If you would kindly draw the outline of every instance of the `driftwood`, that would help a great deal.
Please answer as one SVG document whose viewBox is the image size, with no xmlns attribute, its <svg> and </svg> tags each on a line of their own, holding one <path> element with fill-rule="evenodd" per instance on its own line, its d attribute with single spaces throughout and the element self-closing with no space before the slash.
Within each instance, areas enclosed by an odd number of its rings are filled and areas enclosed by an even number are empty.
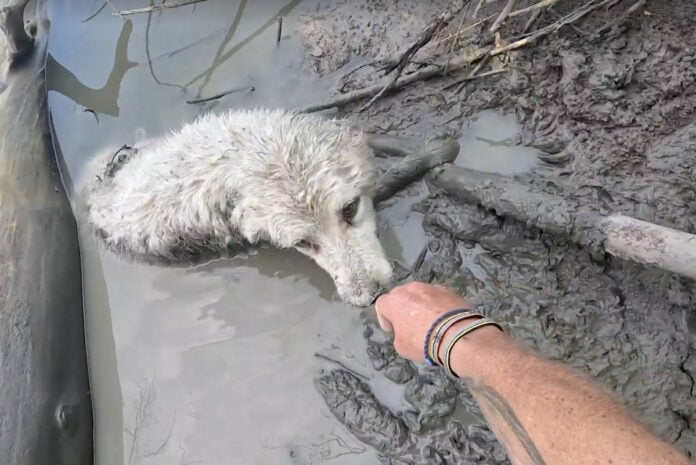
<svg viewBox="0 0 696 465">
<path fill-rule="evenodd" d="M 10 465 L 32 464 L 87 465 L 93 463 L 92 416 L 86 359 L 82 307 L 81 269 L 76 224 L 55 163 L 48 134 L 44 70 L 48 20 L 39 17 L 35 40 L 21 39 L 21 17 L 7 14 L 6 8 L 1 18 L 13 22 L 3 24 L 2 29 L 7 32 L 10 51 L 0 62 L 2 81 L 0 99 L 0 463 Z M 40 0 L 36 4 L 37 14 L 43 16 L 44 4 Z M 22 66 L 12 66 L 20 51 L 23 56 Z M 15 12 L 23 11 L 23 7 L 5 7 Z"/>
<path fill-rule="evenodd" d="M 565 235 L 581 245 L 598 245 L 606 252 L 620 258 L 651 265 L 692 278 L 696 280 L 696 235 L 691 234 L 621 215 L 601 216 L 596 214 L 580 212 L 574 203 L 545 193 L 535 192 L 529 186 L 509 177 L 491 173 L 484 173 L 451 165 L 446 165 L 433 170 L 427 179 L 430 186 L 444 191 L 468 203 L 476 204 L 493 211 L 499 216 L 508 217 L 550 233 Z"/>
<path fill-rule="evenodd" d="M 386 200 L 412 183 L 420 179 L 435 167 L 447 163 L 451 163 L 457 157 L 460 148 L 458 142 L 452 139 L 438 138 L 430 140 L 421 151 L 412 149 L 415 144 L 409 139 L 391 136 L 371 136 L 367 141 L 376 152 L 387 153 L 403 158 L 394 164 L 381 178 L 374 198 L 377 203 Z"/>
</svg>

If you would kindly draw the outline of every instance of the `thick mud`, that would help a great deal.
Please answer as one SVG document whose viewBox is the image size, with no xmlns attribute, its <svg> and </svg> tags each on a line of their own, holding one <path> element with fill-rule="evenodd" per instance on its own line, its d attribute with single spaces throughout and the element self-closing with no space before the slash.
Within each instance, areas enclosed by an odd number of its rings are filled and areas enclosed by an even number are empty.
<svg viewBox="0 0 696 465">
<path fill-rule="evenodd" d="M 511 56 L 506 63 L 491 63 L 491 67 L 508 66 L 506 73 L 469 82 L 458 95 L 452 85 L 461 75 L 416 84 L 391 97 L 381 98 L 369 110 L 360 112 L 361 102 L 343 109 L 343 113 L 371 130 L 413 135 L 447 131 L 461 135 L 462 154 L 455 164 L 514 176 L 529 186 L 528 193 L 557 196 L 566 208 L 555 213 L 570 225 L 578 218 L 617 213 L 696 233 L 696 125 L 695 41 L 687 31 L 696 7 L 688 2 L 651 2 L 616 27 L 605 28 L 632 4 L 620 1 L 615 10 L 599 12 Z M 597 237 L 571 242 L 563 230 L 554 235 L 468 204 L 432 187 L 429 196 L 414 207 L 424 215 L 423 226 L 430 241 L 415 278 L 449 283 L 477 302 L 483 302 L 488 314 L 505 323 L 511 333 L 546 355 L 587 372 L 612 391 L 642 421 L 690 455 L 696 451 L 693 336 L 696 287 L 692 280 L 606 256 L 595 247 Z M 403 441 L 384 443 L 368 433 L 376 425 L 397 423 L 392 414 L 369 400 L 369 391 L 345 373 L 337 372 L 320 377 L 319 388 L 336 417 L 360 438 L 380 450 L 383 463 L 498 463 L 507 460 L 489 446 L 494 442 L 465 389 L 444 381 L 440 372 L 424 370 L 407 380 L 407 386 L 429 385 L 429 391 L 410 396 L 417 418 L 442 414 L 421 433 L 404 425 Z M 315 48 L 336 42 L 353 44 L 352 57 L 336 87 L 344 91 L 374 84 L 381 74 L 369 66 L 350 73 L 364 61 L 394 57 L 448 2 L 427 3 L 381 1 L 357 9 L 350 1 L 319 8 L 309 16 L 326 24 L 321 42 L 308 44 L 309 61 L 336 59 L 329 53 L 322 55 Z M 503 163 L 481 149 L 487 136 L 470 130 L 493 109 L 511 115 L 521 126 L 521 133 L 495 137 L 500 158 L 509 147 L 520 144 Z M 479 25 L 453 46 L 451 39 L 425 48 L 414 59 L 429 62 L 481 42 Z M 451 399 L 446 390 L 455 389 L 471 415 L 457 423 L 455 409 L 433 399 Z M 484 451 L 484 455 L 460 457 L 458 443 Z M 386 370 L 395 356 L 372 349 L 384 359 L 374 366 Z M 554 13 L 559 17 L 578 5 L 568 1 Z M 461 25 L 457 20 L 442 36 L 454 34 Z M 494 13 L 500 7 L 492 4 L 478 18 Z M 317 70 L 337 67 L 314 63 Z"/>
<path fill-rule="evenodd" d="M 508 461 L 464 386 L 446 378 L 439 370 L 414 365 L 398 357 L 369 310 L 362 313 L 335 302 L 330 279 L 304 258 L 267 249 L 245 259 L 221 260 L 190 269 L 127 264 L 97 249 L 87 231 L 81 230 L 89 360 L 95 411 L 97 463 L 364 463 L 504 463 Z M 617 28 L 593 35 L 631 3 L 623 1 L 607 12 L 602 10 L 490 66 L 508 71 L 469 82 L 457 93 L 459 74 L 413 85 L 360 111 L 361 101 L 338 112 L 371 133 L 409 136 L 421 142 L 443 134 L 457 136 L 461 149 L 455 165 L 515 176 L 534 192 L 561 197 L 576 214 L 620 213 L 696 233 L 695 45 L 690 22 L 696 7 L 686 1 L 648 4 Z M 50 108 L 81 228 L 79 191 L 86 162 L 99 150 L 132 142 L 142 131 L 153 137 L 205 110 L 262 105 L 297 107 L 326 100 L 332 88 L 347 91 L 375 83 L 381 75 L 368 62 L 392 58 L 411 44 L 421 29 L 452 2 L 376 1 L 362 6 L 350 1 L 210 2 L 124 19 L 113 16 L 108 5 L 86 22 L 102 2 L 67 3 L 53 8 L 48 80 Z M 693 396 L 696 285 L 682 277 L 604 256 L 596 250 L 465 203 L 423 182 L 380 205 L 381 238 L 390 257 L 398 262 L 401 278 L 440 282 L 455 287 L 504 324 L 511 333 L 548 356 L 584 370 L 616 394 L 636 416 L 687 453 L 696 452 L 696 405 Z M 464 22 L 459 18 L 413 58 L 418 62 L 438 62 L 471 46 L 487 43 L 484 25 L 471 28 L 455 43 L 449 38 Z M 579 2 L 564 2 L 542 22 L 571 10 Z M 478 17 L 487 18 L 501 6 L 493 2 Z M 403 159 L 383 158 L 385 171 Z M 223 98 L 190 104 L 222 92 Z M 277 16 L 283 17 L 279 43 Z"/>
</svg>

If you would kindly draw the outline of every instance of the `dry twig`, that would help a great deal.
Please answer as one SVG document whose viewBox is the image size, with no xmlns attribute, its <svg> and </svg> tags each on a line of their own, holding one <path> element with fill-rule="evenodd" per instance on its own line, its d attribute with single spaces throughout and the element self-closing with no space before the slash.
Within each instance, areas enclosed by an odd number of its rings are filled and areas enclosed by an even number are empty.
<svg viewBox="0 0 696 465">
<path fill-rule="evenodd" d="M 481 78 L 495 75 L 507 72 L 509 70 L 505 68 L 501 68 L 483 72 L 484 73 L 473 72 L 461 79 L 443 88 L 443 91 L 452 88 L 450 87 L 458 86 L 454 93 L 459 93 L 464 87 L 468 82 Z"/>
<path fill-rule="evenodd" d="M 589 0 L 577 9 L 553 23 L 534 32 L 523 38 L 505 45 L 498 44 L 485 48 L 478 49 L 468 56 L 457 57 L 443 65 L 429 65 L 404 77 L 400 77 L 399 71 L 386 85 L 376 85 L 346 93 L 325 102 L 304 107 L 299 111 L 306 112 L 314 112 L 336 107 L 340 107 L 367 98 L 371 98 L 370 102 L 361 109 L 367 108 L 373 101 L 382 96 L 413 83 L 445 75 L 465 68 L 488 57 L 492 57 L 524 47 L 549 34 L 557 31 L 563 27 L 577 21 L 598 8 L 612 4 L 615 0 Z M 518 10 L 509 12 L 505 17 L 531 12 L 530 19 L 525 26 L 525 31 L 536 20 L 543 9 L 553 6 L 558 0 L 542 0 L 531 6 Z M 477 67 L 464 78 L 453 85 L 461 86 L 468 81 L 504 72 L 504 70 L 496 70 L 488 72 L 478 73 L 485 63 L 480 63 Z M 398 60 L 386 60 L 399 63 L 397 70 L 408 62 L 409 51 L 415 52 L 420 47 L 414 48 L 422 42 L 418 41 Z M 639 8 L 644 0 L 639 0 L 630 8 L 631 13 Z M 514 2 L 509 1 L 505 7 L 514 8 Z M 481 0 L 478 9 L 485 0 Z M 459 35 L 463 31 L 458 31 L 455 35 Z M 427 37 L 422 33 L 420 38 Z"/>
<path fill-rule="evenodd" d="M 631 6 L 622 14 L 615 20 L 605 25 L 595 32 L 595 35 L 598 35 L 604 32 L 615 28 L 620 25 L 632 14 L 644 5 L 647 2 L 644 0 L 638 0 Z"/>
<path fill-rule="evenodd" d="M 123 16 L 136 14 L 147 13 L 164 9 L 169 9 L 193 4 L 202 2 L 207 0 L 182 0 L 184 1 L 163 3 L 159 5 L 153 5 L 153 6 L 121 11 L 114 13 L 114 16 Z"/>
<path fill-rule="evenodd" d="M 557 31 L 564 26 L 574 22 L 585 16 L 589 13 L 608 3 L 613 0 L 605 0 L 598 3 L 591 1 L 582 6 L 571 13 L 550 25 L 540 29 L 532 34 L 524 38 L 495 49 L 491 50 L 490 55 L 494 56 L 526 46 L 534 42 L 540 38 Z"/>
<path fill-rule="evenodd" d="M 472 18 L 474 19 L 477 18 L 478 14 L 482 8 L 483 4 L 484 4 L 485 0 L 479 0 L 478 4 L 477 5 L 472 14 Z"/>
<path fill-rule="evenodd" d="M 558 2 L 558 0 L 542 0 L 542 1 L 524 8 L 523 8 L 510 12 L 508 16 L 510 17 L 514 17 L 525 14 L 531 12 L 536 12 L 540 11 L 545 8 L 549 8 Z"/>
<path fill-rule="evenodd" d="M 522 34 L 526 34 L 534 23 L 539 17 L 541 14 L 541 9 L 537 9 L 531 14 L 522 30 Z"/>
<path fill-rule="evenodd" d="M 490 28 L 489 33 L 495 33 L 500 27 L 510 14 L 510 13 L 516 4 L 517 0 L 508 0 L 508 1 Z"/>
</svg>

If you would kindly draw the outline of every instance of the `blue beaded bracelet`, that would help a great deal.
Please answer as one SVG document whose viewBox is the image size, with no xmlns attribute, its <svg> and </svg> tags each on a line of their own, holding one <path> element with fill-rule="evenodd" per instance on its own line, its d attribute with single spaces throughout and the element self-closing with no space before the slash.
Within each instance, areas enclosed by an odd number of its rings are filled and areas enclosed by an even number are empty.
<svg viewBox="0 0 696 465">
<path fill-rule="evenodd" d="M 432 336 L 433 332 L 438 325 L 443 321 L 451 316 L 464 312 L 472 311 L 470 309 L 462 308 L 461 309 L 457 309 L 446 312 L 436 319 L 430 327 L 426 335 L 424 343 L 424 355 L 426 364 L 430 366 L 435 366 L 438 364 L 429 356 L 429 343 Z"/>
</svg>

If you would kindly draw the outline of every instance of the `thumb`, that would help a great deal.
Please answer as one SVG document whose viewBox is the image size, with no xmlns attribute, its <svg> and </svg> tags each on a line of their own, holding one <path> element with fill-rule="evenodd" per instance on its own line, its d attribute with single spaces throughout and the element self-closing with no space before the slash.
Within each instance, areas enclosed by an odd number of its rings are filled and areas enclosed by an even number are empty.
<svg viewBox="0 0 696 465">
<path fill-rule="evenodd" d="M 383 302 L 384 294 L 377 299 L 374 306 L 376 315 L 377 315 L 378 322 L 383 331 L 388 332 L 393 332 L 393 326 L 387 318 L 383 316 L 381 310 L 380 312 L 380 307 Z"/>
<path fill-rule="evenodd" d="M 376 312 L 377 316 L 378 322 L 383 331 L 388 332 L 393 332 L 393 327 L 391 323 L 384 317 L 383 317 L 379 311 Z"/>
</svg>

